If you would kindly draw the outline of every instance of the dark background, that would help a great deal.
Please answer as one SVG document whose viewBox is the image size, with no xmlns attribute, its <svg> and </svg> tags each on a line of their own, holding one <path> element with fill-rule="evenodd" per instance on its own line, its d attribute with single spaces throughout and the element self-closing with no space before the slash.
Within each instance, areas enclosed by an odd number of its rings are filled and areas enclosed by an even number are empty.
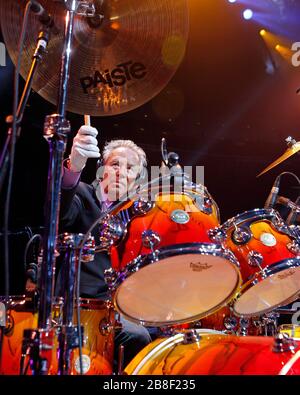
<svg viewBox="0 0 300 395">
<path fill-rule="evenodd" d="M 255 178 L 260 171 L 283 153 L 286 148 L 285 138 L 291 135 L 298 141 L 300 136 L 300 96 L 295 93 L 300 86 L 300 68 L 294 67 L 280 56 L 274 49 L 267 46 L 259 34 L 260 29 L 264 28 L 292 43 L 300 40 L 300 6 L 293 0 L 238 1 L 234 5 L 225 0 L 189 0 L 190 16 L 190 32 L 185 58 L 170 83 L 156 98 L 136 110 L 117 116 L 92 118 L 92 124 L 99 129 L 99 145 L 112 138 L 130 138 L 146 150 L 150 165 L 161 165 L 160 138 L 166 137 L 168 150 L 179 153 L 181 164 L 187 166 L 205 165 L 205 184 L 219 206 L 222 222 L 243 211 L 263 207 L 275 178 L 281 171 L 291 171 L 298 175 L 299 156 L 295 155 L 260 178 Z M 11 245 L 11 294 L 22 292 L 24 263 L 23 255 L 27 238 L 26 227 L 31 227 L 34 233 L 44 224 L 43 211 L 47 178 L 48 148 L 43 136 L 43 124 L 45 116 L 54 112 L 56 108 L 36 94 L 32 93 L 22 127 L 22 134 L 17 143 L 14 181 L 10 215 Z M 7 67 L 0 67 L 0 127 L 2 144 L 6 133 L 5 117 L 12 112 L 12 90 L 13 66 L 7 53 Z M 294 200 L 298 197 L 297 182 L 291 177 L 283 177 L 280 194 Z M 71 121 L 73 137 L 83 122 L 83 117 L 69 112 L 66 117 Z M 83 174 L 83 180 L 89 182 L 94 179 L 96 163 L 90 160 Z M 242 17 L 242 11 L 249 6 L 254 10 L 254 19 L 246 22 Z M 69 152 L 72 139 L 69 139 L 66 156 Z"/>
</svg>

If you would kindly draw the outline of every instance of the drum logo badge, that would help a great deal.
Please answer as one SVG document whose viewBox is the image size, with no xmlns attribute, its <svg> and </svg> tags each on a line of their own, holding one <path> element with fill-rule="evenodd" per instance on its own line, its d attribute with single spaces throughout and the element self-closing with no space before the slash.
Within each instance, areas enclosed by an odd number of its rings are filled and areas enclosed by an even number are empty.
<svg viewBox="0 0 300 395">
<path fill-rule="evenodd" d="M 89 371 L 91 364 L 91 363 L 90 359 L 88 355 L 83 354 L 82 356 L 82 360 L 83 374 L 85 374 Z M 79 357 L 75 359 L 74 366 L 77 373 L 80 373 L 80 357 Z"/>
<path fill-rule="evenodd" d="M 191 262 L 190 264 L 190 268 L 194 271 L 201 272 L 201 271 L 210 269 L 212 266 L 205 262 L 206 263 L 198 262 Z"/>
<path fill-rule="evenodd" d="M 176 223 L 181 224 L 185 224 L 189 222 L 190 218 L 188 213 L 187 213 L 183 210 L 178 209 L 171 212 L 170 218 Z"/>
</svg>

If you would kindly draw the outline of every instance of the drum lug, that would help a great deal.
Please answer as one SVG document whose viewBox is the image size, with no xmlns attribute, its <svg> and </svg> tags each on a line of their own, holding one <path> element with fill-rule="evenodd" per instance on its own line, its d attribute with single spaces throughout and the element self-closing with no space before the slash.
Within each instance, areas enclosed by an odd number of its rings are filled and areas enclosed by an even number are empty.
<svg viewBox="0 0 300 395">
<path fill-rule="evenodd" d="M 237 245 L 241 245 L 245 244 L 251 239 L 252 235 L 249 229 L 245 227 L 237 227 L 232 233 L 231 237 L 233 242 Z"/>
<path fill-rule="evenodd" d="M 247 336 L 248 332 L 249 324 L 249 319 L 245 318 L 241 318 L 239 322 L 239 329 L 237 334 L 239 335 L 237 336 Z"/>
<path fill-rule="evenodd" d="M 160 244 L 161 240 L 161 238 L 159 234 L 151 229 L 150 229 L 142 232 L 142 240 L 143 246 L 149 249 L 151 249 L 152 252 L 154 252 L 154 248 L 158 246 Z"/>
<path fill-rule="evenodd" d="M 287 249 L 291 252 L 296 255 L 300 254 L 300 246 L 294 239 L 292 242 L 287 244 Z"/>
<path fill-rule="evenodd" d="M 226 234 L 224 230 L 220 227 L 216 227 L 208 230 L 208 235 L 211 240 L 212 241 L 216 243 L 223 243 L 226 239 Z"/>
<path fill-rule="evenodd" d="M 100 229 L 100 235 L 99 239 L 101 244 L 101 249 L 110 249 L 111 245 L 116 245 L 123 239 L 126 234 L 127 230 L 125 225 L 119 217 L 115 216 L 111 217 L 107 216 L 99 225 Z"/>
<path fill-rule="evenodd" d="M 200 335 L 195 329 L 190 329 L 192 330 L 187 330 L 184 334 L 183 344 L 192 344 L 200 341 L 201 340 L 201 336 Z"/>
<path fill-rule="evenodd" d="M 296 342 L 285 333 L 280 333 L 276 335 L 274 340 L 273 347 L 272 351 L 275 353 L 280 353 L 292 351 L 296 348 Z"/>
<path fill-rule="evenodd" d="M 235 331 L 238 325 L 238 321 L 236 317 L 230 316 L 226 316 L 228 317 L 225 317 L 223 322 L 225 329 L 231 332 Z"/>
<path fill-rule="evenodd" d="M 116 281 L 118 276 L 117 275 L 116 271 L 112 268 L 111 268 L 104 270 L 104 278 L 105 282 L 108 286 L 111 291 L 114 288 L 115 282 Z"/>
<path fill-rule="evenodd" d="M 258 266 L 262 271 L 261 265 L 263 261 L 263 258 L 262 254 L 257 251 L 253 250 L 251 250 L 248 254 L 247 260 L 249 265 L 253 267 L 254 267 Z"/>
<path fill-rule="evenodd" d="M 102 336 L 108 336 L 112 331 L 114 327 L 113 326 L 110 322 L 109 323 L 105 317 L 99 324 L 99 332 L 100 332 Z"/>
<path fill-rule="evenodd" d="M 208 214 L 212 214 L 212 208 L 213 204 L 212 199 L 208 198 L 210 197 L 205 197 L 204 200 L 204 204 L 202 210 L 204 213 Z"/>
<path fill-rule="evenodd" d="M 145 200 L 147 199 L 141 197 L 133 203 L 132 207 L 132 211 L 134 215 L 144 215 L 150 211 L 153 208 L 154 204 L 154 203 L 149 200 Z"/>
</svg>

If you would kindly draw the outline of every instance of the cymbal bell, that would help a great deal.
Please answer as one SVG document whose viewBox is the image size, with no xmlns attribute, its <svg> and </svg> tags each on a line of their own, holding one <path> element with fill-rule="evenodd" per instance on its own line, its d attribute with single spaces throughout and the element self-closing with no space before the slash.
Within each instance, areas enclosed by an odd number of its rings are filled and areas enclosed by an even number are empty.
<svg viewBox="0 0 300 395">
<path fill-rule="evenodd" d="M 264 174 L 268 171 L 275 167 L 293 155 L 300 151 L 300 142 L 296 142 L 288 148 L 284 153 L 284 154 L 279 157 L 278 159 L 273 162 L 268 166 L 260 173 L 256 176 L 258 177 Z"/>
<path fill-rule="evenodd" d="M 157 95 L 167 84 L 175 73 L 183 58 L 185 53 L 189 22 L 187 0 L 164 0 L 160 2 L 156 0 L 95 0 L 96 9 L 101 18 L 75 15 L 73 43 L 71 50 L 71 68 L 68 89 L 67 111 L 98 116 L 114 115 L 130 111 L 142 105 Z M 64 25 L 66 10 L 63 1 L 39 0 L 43 7 L 53 18 L 59 33 L 51 35 L 46 54 L 36 73 L 33 83 L 33 90 L 53 104 L 57 104 L 61 59 L 64 41 Z M 14 64 L 17 64 L 18 44 L 26 0 L 0 0 L 0 24 L 7 50 Z M 21 75 L 25 79 L 28 74 L 41 25 L 36 14 L 30 13 L 21 66 Z"/>
</svg>

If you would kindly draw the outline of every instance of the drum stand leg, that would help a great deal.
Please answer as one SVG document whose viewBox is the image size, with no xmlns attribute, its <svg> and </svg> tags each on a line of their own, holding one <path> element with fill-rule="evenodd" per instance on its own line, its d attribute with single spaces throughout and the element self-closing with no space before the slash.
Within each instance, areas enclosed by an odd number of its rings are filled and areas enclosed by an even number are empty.
<svg viewBox="0 0 300 395">
<path fill-rule="evenodd" d="M 62 257 L 61 281 L 62 285 L 60 292 L 63 299 L 62 325 L 59 328 L 59 352 L 58 375 L 66 375 L 71 373 L 72 364 L 71 359 L 73 349 L 79 347 L 83 340 L 83 332 L 84 328 L 78 325 L 79 321 L 77 325 L 73 325 L 74 307 L 74 302 L 76 299 L 76 292 L 75 288 L 76 280 L 76 274 L 79 268 L 79 259 L 85 259 L 86 262 L 93 259 L 94 248 L 85 248 L 81 256 L 80 251 L 85 236 L 81 234 L 71 234 L 65 233 L 58 238 L 57 247 Z M 77 299 L 77 308 L 80 308 L 80 303 Z M 87 246 L 90 246 L 89 241 Z"/>
<path fill-rule="evenodd" d="M 29 356 L 29 364 L 33 375 L 47 375 L 51 366 L 53 353 L 53 345 L 54 335 L 53 330 L 48 331 L 34 330 L 30 329 L 26 329 L 24 332 L 22 346 L 22 354 L 20 362 L 20 374 L 25 375 L 27 371 L 27 367 L 24 367 L 25 359 L 28 354 Z"/>
<path fill-rule="evenodd" d="M 78 328 L 74 326 L 67 326 L 63 325 L 59 330 L 60 332 L 58 336 L 59 345 L 58 356 L 58 375 L 67 375 L 71 373 L 72 363 L 72 349 L 79 347 L 79 341 Z M 83 335 L 83 328 L 82 326 L 81 331 Z"/>
<path fill-rule="evenodd" d="M 118 366 L 117 375 L 123 375 L 124 373 L 124 345 L 120 345 L 119 347 L 118 354 Z"/>
</svg>

